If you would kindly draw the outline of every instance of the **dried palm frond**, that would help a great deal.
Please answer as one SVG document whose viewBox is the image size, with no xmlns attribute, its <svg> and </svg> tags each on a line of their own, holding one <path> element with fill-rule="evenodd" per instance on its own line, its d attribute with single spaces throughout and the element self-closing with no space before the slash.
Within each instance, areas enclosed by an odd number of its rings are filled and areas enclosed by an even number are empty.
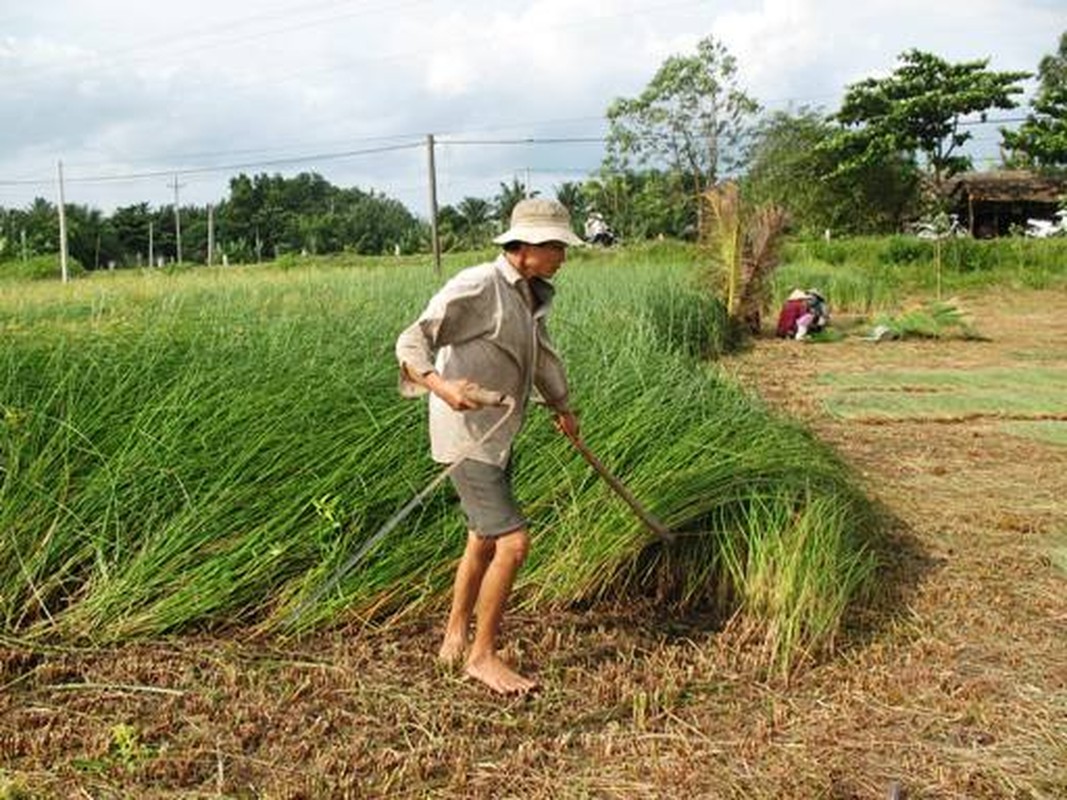
<svg viewBox="0 0 1067 800">
<path fill-rule="evenodd" d="M 727 312 L 731 317 L 735 316 L 740 295 L 743 242 L 742 206 L 739 189 L 736 183 L 730 181 L 708 189 L 702 196 L 709 211 L 707 229 L 701 233 L 705 243 L 712 247 L 724 286 Z"/>
<path fill-rule="evenodd" d="M 702 241 L 712 249 L 716 282 L 723 293 L 727 312 L 731 319 L 741 322 L 753 333 L 759 333 L 761 313 L 769 302 L 768 278 L 778 266 L 781 240 L 787 221 L 786 212 L 778 206 L 768 205 L 753 209 L 746 208 L 736 183 L 729 181 L 711 188 L 702 195 L 708 211 L 706 228 L 702 231 Z"/>
<path fill-rule="evenodd" d="M 770 290 L 769 279 L 779 264 L 782 238 L 787 222 L 787 215 L 784 209 L 775 205 L 766 205 L 758 208 L 752 213 L 747 227 L 741 274 L 742 282 L 737 312 L 737 318 L 744 322 L 752 333 L 759 333 L 762 311 L 770 304 Z"/>
</svg>

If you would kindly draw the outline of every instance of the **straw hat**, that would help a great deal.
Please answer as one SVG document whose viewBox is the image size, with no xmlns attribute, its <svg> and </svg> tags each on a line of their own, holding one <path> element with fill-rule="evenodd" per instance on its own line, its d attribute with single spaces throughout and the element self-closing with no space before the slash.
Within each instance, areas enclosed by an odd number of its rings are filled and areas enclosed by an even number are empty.
<svg viewBox="0 0 1067 800">
<path fill-rule="evenodd" d="M 808 299 L 808 294 L 804 290 L 798 289 L 794 289 L 788 297 L 787 299 L 791 301 L 794 300 Z"/>
<path fill-rule="evenodd" d="M 518 202 L 512 211 L 509 229 L 493 239 L 493 243 L 504 244 L 515 241 L 536 245 L 552 241 L 556 241 L 574 245 L 583 244 L 582 240 L 572 231 L 569 211 L 558 201 L 540 198 L 530 198 Z"/>
</svg>

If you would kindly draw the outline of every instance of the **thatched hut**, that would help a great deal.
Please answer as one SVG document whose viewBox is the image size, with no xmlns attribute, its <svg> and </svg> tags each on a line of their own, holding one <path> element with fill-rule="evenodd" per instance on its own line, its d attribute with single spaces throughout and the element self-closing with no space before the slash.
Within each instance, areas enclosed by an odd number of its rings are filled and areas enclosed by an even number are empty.
<svg viewBox="0 0 1067 800">
<path fill-rule="evenodd" d="M 999 170 L 986 172 L 966 172 L 955 176 L 947 182 L 945 189 L 961 221 L 976 238 L 989 238 L 1009 234 L 1014 226 L 1025 227 L 1028 218 L 1051 219 L 1067 192 L 1067 176 L 1055 176 L 1020 170 Z"/>
</svg>

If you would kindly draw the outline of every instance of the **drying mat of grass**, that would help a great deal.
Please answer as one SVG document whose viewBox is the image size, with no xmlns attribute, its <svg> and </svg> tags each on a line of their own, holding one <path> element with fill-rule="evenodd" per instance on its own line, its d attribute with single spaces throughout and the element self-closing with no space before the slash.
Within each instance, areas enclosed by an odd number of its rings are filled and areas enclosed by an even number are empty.
<svg viewBox="0 0 1067 800">
<path fill-rule="evenodd" d="M 1067 530 L 1058 536 L 1053 537 L 1049 549 L 1049 555 L 1053 564 L 1064 573 L 1067 578 Z"/>
<path fill-rule="evenodd" d="M 983 415 L 1016 417 L 1067 418 L 1067 369 L 1020 367 L 992 367 L 983 369 L 951 370 L 936 369 L 822 374 L 818 380 L 832 390 L 825 405 L 833 415 L 854 419 L 946 419 Z"/>
<path fill-rule="evenodd" d="M 1067 445 L 1067 421 L 1057 420 L 1041 420 L 1039 421 L 1014 421 L 1001 425 L 1001 429 L 1012 435 L 1033 439 L 1044 442 L 1061 445 Z"/>
</svg>

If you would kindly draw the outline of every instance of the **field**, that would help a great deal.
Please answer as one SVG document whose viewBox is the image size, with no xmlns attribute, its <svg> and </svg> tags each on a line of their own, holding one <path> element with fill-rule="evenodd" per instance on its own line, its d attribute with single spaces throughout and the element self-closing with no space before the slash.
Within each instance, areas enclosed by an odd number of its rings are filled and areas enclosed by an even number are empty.
<svg viewBox="0 0 1067 800">
<path fill-rule="evenodd" d="M 882 508 L 891 547 L 879 561 L 877 602 L 856 604 L 826 653 L 783 674 L 768 657 L 766 628 L 697 603 L 681 611 L 641 592 L 541 604 L 535 568 L 522 610 L 507 619 L 507 655 L 540 678 L 545 689 L 531 699 L 502 702 L 433 664 L 439 620 L 431 600 L 381 626 L 356 613 L 295 638 L 273 635 L 266 624 L 277 610 L 242 597 L 220 611 L 211 598 L 185 598 L 195 608 L 173 632 L 144 630 L 161 619 L 156 597 L 114 600 L 138 587 L 120 581 L 92 603 L 94 584 L 73 603 L 61 638 L 18 623 L 10 609 L 0 668 L 0 796 L 259 797 L 588 797 L 593 796 L 882 797 L 895 782 L 911 797 L 1054 798 L 1067 795 L 1067 548 L 1063 378 L 1067 368 L 1067 301 L 1061 291 L 974 291 L 961 298 L 984 339 L 870 343 L 854 336 L 824 345 L 760 340 L 748 351 L 721 359 L 714 372 L 737 379 L 784 414 L 811 428 Z M 606 401 L 620 386 L 592 332 L 563 338 L 570 352 L 596 350 L 600 374 L 582 364 L 586 385 L 590 443 L 601 442 L 640 495 L 668 514 L 676 509 L 660 494 L 672 462 L 695 445 L 681 433 L 696 420 L 701 435 L 721 435 L 699 416 L 640 429 L 623 426 Z M 573 464 L 567 471 L 568 501 L 556 499 L 544 518 L 580 528 L 607 514 L 623 526 L 612 500 L 585 483 Z M 648 474 L 601 419 L 677 447 Z M 654 375 L 727 413 L 730 394 L 701 395 L 674 370 Z M 111 483 L 92 502 L 123 518 Z M 834 459 L 812 441 L 813 468 L 831 475 Z M 294 570 L 257 585 L 283 598 Z M 138 328 L 137 320 L 97 312 L 101 325 Z M 643 416 L 688 406 L 667 400 L 640 407 Z M 330 474 L 352 468 L 345 453 L 329 454 Z M 324 529 L 345 508 L 319 502 Z M 284 324 L 263 352 L 278 355 L 286 344 Z M 396 489 L 396 500 L 430 475 L 420 471 Z M 200 508 L 225 523 L 229 512 L 210 503 Z M 414 461 L 421 442 L 394 457 Z M 77 637 L 77 625 L 93 626 L 94 637 Z M 247 622 L 220 628 L 229 613 Z M 23 310 L 20 337 L 34 324 Z M 567 464 L 564 452 L 553 453 L 555 469 Z M 417 440 L 414 409 L 407 436 Z"/>
</svg>

